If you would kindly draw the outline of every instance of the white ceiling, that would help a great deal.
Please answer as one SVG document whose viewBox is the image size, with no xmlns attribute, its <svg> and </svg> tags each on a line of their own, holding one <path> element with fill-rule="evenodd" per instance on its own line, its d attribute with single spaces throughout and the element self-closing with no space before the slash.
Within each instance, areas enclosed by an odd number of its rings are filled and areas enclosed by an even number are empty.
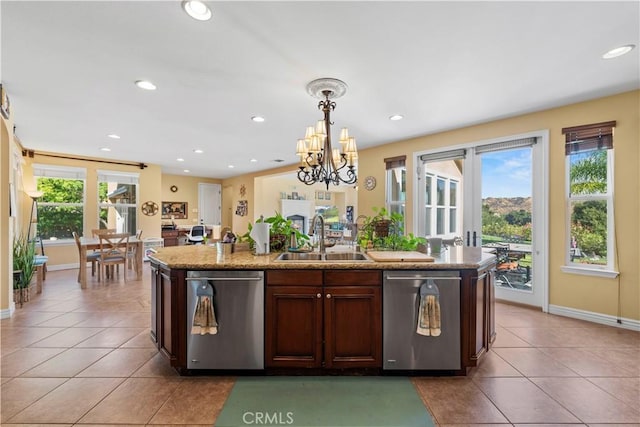
<svg viewBox="0 0 640 427">
<path fill-rule="evenodd" d="M 1 78 L 9 93 L 18 137 L 27 149 L 158 164 L 165 173 L 182 174 L 187 167 L 194 176 L 222 178 L 279 166 L 275 159 L 295 164 L 295 141 L 303 135 L 305 127 L 321 118 L 316 99 L 306 94 L 306 83 L 318 77 L 343 79 L 350 87 L 332 115 L 336 129 L 348 126 L 360 149 L 408 138 L 563 105 L 640 88 L 639 48 L 615 60 L 603 60 L 600 56 L 611 48 L 640 41 L 640 2 L 310 2 L 208 2 L 214 18 L 200 23 L 184 14 L 178 1 L 42 1 L 1 1 Z M 132 82 L 142 79 L 153 81 L 159 89 L 151 92 L 138 89 Z M 388 121 L 392 114 L 403 114 L 404 121 Z M 251 116 L 264 115 L 265 123 L 253 123 Z M 107 137 L 111 132 L 122 136 L 118 141 Z M 110 153 L 101 152 L 100 147 L 111 147 Z"/>
</svg>

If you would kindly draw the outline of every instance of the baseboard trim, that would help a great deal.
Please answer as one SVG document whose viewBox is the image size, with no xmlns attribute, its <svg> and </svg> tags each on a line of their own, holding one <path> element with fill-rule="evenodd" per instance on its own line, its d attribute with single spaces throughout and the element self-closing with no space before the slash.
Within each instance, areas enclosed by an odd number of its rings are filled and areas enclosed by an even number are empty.
<svg viewBox="0 0 640 427">
<path fill-rule="evenodd" d="M 47 271 L 57 271 L 61 270 L 78 269 L 78 264 L 65 264 L 51 265 L 47 263 Z M 86 265 L 90 266 L 90 262 Z"/>
<path fill-rule="evenodd" d="M 15 303 L 13 302 L 12 301 L 9 308 L 0 310 L 0 319 L 5 319 L 10 318 L 15 311 Z"/>
<path fill-rule="evenodd" d="M 572 308 L 549 304 L 549 313 L 587 321 L 595 323 L 627 329 L 636 331 L 640 331 L 640 321 L 626 318 L 621 318 L 619 323 L 617 317 L 609 315 Z"/>
</svg>

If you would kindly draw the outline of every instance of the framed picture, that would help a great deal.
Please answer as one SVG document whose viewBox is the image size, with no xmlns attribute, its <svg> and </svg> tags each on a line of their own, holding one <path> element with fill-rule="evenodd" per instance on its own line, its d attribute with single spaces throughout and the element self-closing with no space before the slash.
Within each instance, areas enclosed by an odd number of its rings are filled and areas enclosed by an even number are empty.
<svg viewBox="0 0 640 427">
<path fill-rule="evenodd" d="M 325 192 L 324 197 L 325 200 L 331 200 L 331 192 Z"/>
<path fill-rule="evenodd" d="M 236 215 L 241 216 L 246 216 L 248 212 L 248 201 L 246 200 L 239 200 L 238 203 L 236 210 Z"/>
<path fill-rule="evenodd" d="M 319 200 L 324 200 L 324 196 L 325 192 L 323 191 L 316 191 L 316 199 Z"/>
<path fill-rule="evenodd" d="M 188 202 L 168 202 L 162 201 L 162 219 L 188 219 Z"/>
<path fill-rule="evenodd" d="M 292 199 L 294 200 L 298 200 L 299 198 L 299 196 L 297 192 L 292 192 Z"/>
</svg>

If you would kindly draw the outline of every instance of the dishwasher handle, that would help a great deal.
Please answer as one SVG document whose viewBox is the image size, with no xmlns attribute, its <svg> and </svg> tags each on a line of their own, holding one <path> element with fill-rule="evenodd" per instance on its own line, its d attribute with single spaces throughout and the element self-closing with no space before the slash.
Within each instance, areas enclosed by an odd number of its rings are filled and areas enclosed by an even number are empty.
<svg viewBox="0 0 640 427">
<path fill-rule="evenodd" d="M 459 277 L 434 276 L 386 276 L 385 279 L 390 280 L 430 280 L 428 279 L 435 280 L 454 280 L 459 281 L 463 280 Z"/>
<path fill-rule="evenodd" d="M 261 277 L 199 277 L 195 278 L 186 278 L 186 281 L 261 281 L 264 279 Z"/>
</svg>

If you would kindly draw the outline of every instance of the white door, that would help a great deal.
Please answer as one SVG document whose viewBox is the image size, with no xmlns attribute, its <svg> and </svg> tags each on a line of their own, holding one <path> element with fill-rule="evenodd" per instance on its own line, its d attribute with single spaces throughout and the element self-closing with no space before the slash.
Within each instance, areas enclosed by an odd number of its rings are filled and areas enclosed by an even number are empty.
<svg viewBox="0 0 640 427">
<path fill-rule="evenodd" d="M 534 134 L 473 143 L 457 149 L 428 153 L 418 156 L 419 172 L 418 191 L 417 230 L 419 235 L 448 237 L 461 236 L 465 246 L 492 248 L 498 253 L 495 289 L 496 298 L 538 307 L 547 310 L 547 291 L 548 287 L 547 258 L 548 253 L 546 196 L 547 186 L 546 156 L 548 140 L 548 132 L 538 132 Z"/>
<path fill-rule="evenodd" d="M 199 214 L 198 223 L 208 225 L 221 225 L 221 188 L 220 184 L 198 183 L 198 210 Z"/>
</svg>

